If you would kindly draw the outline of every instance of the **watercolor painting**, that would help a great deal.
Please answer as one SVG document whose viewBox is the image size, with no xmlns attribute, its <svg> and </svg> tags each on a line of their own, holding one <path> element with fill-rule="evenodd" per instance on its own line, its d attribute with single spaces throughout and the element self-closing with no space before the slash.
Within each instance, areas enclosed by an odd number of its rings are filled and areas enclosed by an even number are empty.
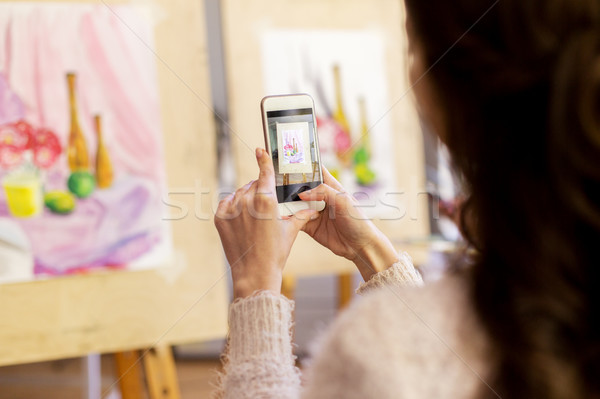
<svg viewBox="0 0 600 399">
<path fill-rule="evenodd" d="M 283 151 L 282 161 L 284 165 L 305 163 L 304 153 L 302 138 L 301 134 L 301 130 L 285 130 L 282 132 L 283 142 L 284 144 L 282 149 Z"/>
<path fill-rule="evenodd" d="M 395 172 L 389 165 L 394 165 L 393 134 L 389 118 L 380 118 L 391 106 L 388 96 L 385 63 L 385 40 L 383 34 L 370 30 L 287 30 L 276 29 L 264 31 L 261 38 L 265 95 L 273 95 L 287 93 L 308 93 L 314 98 L 322 163 L 342 182 L 349 192 L 375 199 L 395 189 Z"/>
<path fill-rule="evenodd" d="M 0 186 L 0 259 L 20 259 L 20 270 L 5 271 L 5 280 L 82 273 L 105 268 L 132 269 L 152 267 L 164 264 L 171 254 L 170 233 L 162 219 L 161 195 L 166 183 L 155 56 L 140 42 L 153 43 L 153 24 L 131 6 L 116 6 L 111 10 L 102 5 L 63 3 L 19 3 L 0 3 Z M 113 11 L 128 21 L 126 26 Z"/>
<path fill-rule="evenodd" d="M 302 173 L 311 173 L 313 168 L 312 159 L 310 152 L 310 147 L 307 146 L 309 142 L 309 124 L 306 122 L 297 122 L 293 123 L 276 123 L 277 132 L 278 150 L 281 155 L 278 158 L 279 166 L 278 171 L 283 174 Z"/>
</svg>

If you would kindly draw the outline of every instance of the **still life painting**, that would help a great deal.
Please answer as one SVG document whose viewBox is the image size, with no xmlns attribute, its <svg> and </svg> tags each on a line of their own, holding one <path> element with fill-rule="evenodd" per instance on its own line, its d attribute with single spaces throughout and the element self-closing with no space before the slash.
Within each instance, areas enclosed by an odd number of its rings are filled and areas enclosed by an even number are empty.
<svg viewBox="0 0 600 399">
<path fill-rule="evenodd" d="M 324 165 L 348 190 L 359 198 L 365 198 L 374 201 L 395 190 L 395 172 L 388 166 L 394 164 L 393 134 L 390 121 L 385 115 L 391 104 L 386 87 L 385 38 L 380 32 L 369 30 L 297 30 L 274 29 L 263 32 L 261 40 L 265 94 L 270 95 L 285 93 L 307 93 L 314 97 L 321 158 Z"/>
<path fill-rule="evenodd" d="M 301 130 L 287 130 L 283 132 L 283 140 L 284 144 L 283 149 L 283 164 L 293 164 L 304 163 L 304 153 L 301 135 L 300 136 Z"/>
<path fill-rule="evenodd" d="M 157 77 L 154 56 L 143 43 L 153 43 L 152 23 L 131 6 L 111 6 L 84 4 L 18 2 L 0 4 L 0 186 L 0 260 L 9 260 L 15 270 L 0 270 L 0 281 L 17 281 L 43 276 L 54 276 L 88 272 L 99 269 L 132 269 L 158 266 L 170 256 L 170 234 L 161 217 L 161 195 L 165 185 L 165 177 Z"/>
<path fill-rule="evenodd" d="M 296 122 L 294 123 L 276 123 L 277 131 L 278 147 L 279 153 L 283 155 L 279 157 L 279 167 L 278 172 L 283 174 L 304 173 L 312 173 L 313 167 L 310 151 L 310 148 L 305 146 L 309 144 L 309 124 L 306 122 Z"/>
</svg>

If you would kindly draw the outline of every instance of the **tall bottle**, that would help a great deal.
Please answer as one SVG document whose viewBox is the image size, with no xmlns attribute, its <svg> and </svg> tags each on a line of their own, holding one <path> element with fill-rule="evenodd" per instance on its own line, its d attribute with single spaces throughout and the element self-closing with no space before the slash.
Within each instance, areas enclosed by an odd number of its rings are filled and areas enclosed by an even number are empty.
<svg viewBox="0 0 600 399">
<path fill-rule="evenodd" d="M 336 151 L 339 159 L 344 167 L 350 166 L 352 158 L 351 147 L 352 146 L 350 128 L 344 109 L 343 102 L 343 98 L 341 80 L 341 74 L 339 65 L 334 65 L 333 70 L 334 83 L 335 87 L 336 105 L 333 115 L 333 119 L 337 122 L 341 130 L 336 135 L 335 142 L 336 140 Z"/>
<path fill-rule="evenodd" d="M 98 188 L 107 188 L 111 186 L 113 182 L 113 169 L 109 154 L 104 142 L 102 131 L 101 115 L 96 115 L 94 119 L 97 138 L 96 167 L 96 180 Z"/>
<path fill-rule="evenodd" d="M 365 99 L 362 96 L 359 100 L 359 107 L 361 119 L 361 135 L 355 152 L 354 153 L 354 170 L 357 182 L 364 186 L 372 185 L 376 179 L 376 175 L 369 165 L 372 156 L 370 139 L 369 134 L 369 127 L 367 115 Z"/>
<path fill-rule="evenodd" d="M 369 134 L 369 128 L 366 107 L 366 103 L 364 97 L 360 97 L 358 101 L 360 115 L 361 121 L 361 126 L 359 142 L 357 146 L 356 150 L 354 154 L 354 159 L 355 163 L 363 163 L 368 162 L 371 158 L 371 146 Z"/>
<path fill-rule="evenodd" d="M 86 142 L 79 123 L 77 105 L 75 92 L 76 88 L 76 75 L 70 72 L 67 76 L 70 109 L 71 123 L 69 139 L 67 150 L 68 165 L 71 171 L 75 171 L 83 169 L 85 170 L 89 169 L 89 159 Z"/>
</svg>

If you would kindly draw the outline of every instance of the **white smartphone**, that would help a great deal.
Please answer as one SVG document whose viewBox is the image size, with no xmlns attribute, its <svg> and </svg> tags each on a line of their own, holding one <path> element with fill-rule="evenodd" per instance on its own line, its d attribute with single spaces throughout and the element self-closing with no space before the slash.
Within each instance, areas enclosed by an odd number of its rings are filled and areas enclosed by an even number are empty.
<svg viewBox="0 0 600 399">
<path fill-rule="evenodd" d="M 266 149 L 272 158 L 275 172 L 277 200 L 278 199 L 280 215 L 288 216 L 305 209 L 315 209 L 321 212 L 325 207 L 325 201 L 302 201 L 297 194 L 319 186 L 323 181 L 316 120 L 313 100 L 308 94 L 295 94 L 293 95 L 269 96 L 264 98 L 261 103 L 261 108 Z"/>
</svg>

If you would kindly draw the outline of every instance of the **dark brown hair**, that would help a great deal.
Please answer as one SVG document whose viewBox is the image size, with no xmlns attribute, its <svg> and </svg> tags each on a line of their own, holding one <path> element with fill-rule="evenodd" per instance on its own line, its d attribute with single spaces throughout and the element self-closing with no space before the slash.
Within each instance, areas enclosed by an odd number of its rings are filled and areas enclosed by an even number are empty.
<svg viewBox="0 0 600 399">
<path fill-rule="evenodd" d="M 426 68 L 433 66 L 426 77 L 445 116 L 445 140 L 457 169 L 464 177 L 468 198 L 462 211 L 464 233 L 470 245 L 476 249 L 468 274 L 472 282 L 472 303 L 481 322 L 490 337 L 495 354 L 489 383 L 500 396 L 507 398 L 600 398 L 600 388 L 600 205 L 600 0 L 405 0 L 411 28 L 423 54 Z M 497 397 L 492 391 L 482 390 L 482 397 Z"/>
</svg>

